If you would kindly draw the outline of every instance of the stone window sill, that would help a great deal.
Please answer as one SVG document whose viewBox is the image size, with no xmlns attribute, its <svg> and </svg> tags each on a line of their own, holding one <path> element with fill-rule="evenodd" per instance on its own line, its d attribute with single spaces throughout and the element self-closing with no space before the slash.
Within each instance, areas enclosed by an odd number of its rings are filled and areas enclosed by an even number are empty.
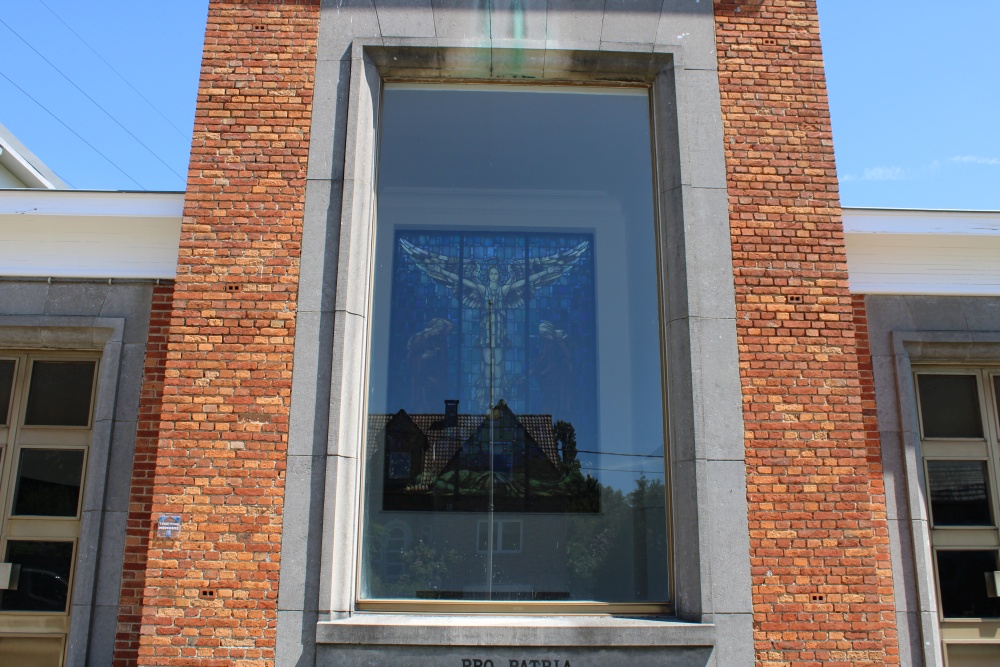
<svg viewBox="0 0 1000 667">
<path fill-rule="evenodd" d="M 683 622 L 673 618 L 658 619 L 576 615 L 568 616 L 430 615 L 399 615 L 359 613 L 347 618 L 317 623 L 317 643 L 323 644 L 437 646 L 538 646 L 561 647 L 708 647 L 716 644 L 716 625 Z"/>
</svg>

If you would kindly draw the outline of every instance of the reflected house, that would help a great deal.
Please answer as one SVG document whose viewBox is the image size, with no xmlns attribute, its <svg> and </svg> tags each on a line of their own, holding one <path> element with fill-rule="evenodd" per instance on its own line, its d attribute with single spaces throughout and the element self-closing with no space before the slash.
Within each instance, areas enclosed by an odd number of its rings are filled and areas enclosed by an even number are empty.
<svg viewBox="0 0 1000 667">
<path fill-rule="evenodd" d="M 484 512 L 489 510 L 490 474 L 492 470 L 494 510 L 501 512 L 598 512 L 600 505 L 599 485 L 593 477 L 584 477 L 572 451 L 561 446 L 551 415 L 516 415 L 502 399 L 490 414 L 458 414 L 456 401 L 446 401 L 446 411 L 439 414 L 410 414 L 401 409 L 395 414 L 374 414 L 369 417 L 369 445 L 371 454 L 384 449 L 382 511 Z"/>
<path fill-rule="evenodd" d="M 563 446 L 568 425 L 554 426 L 551 415 L 516 415 L 502 399 L 490 414 L 458 414 L 457 401 L 446 401 L 445 413 L 411 415 L 402 409 L 394 414 L 369 414 L 369 460 L 382 462 L 381 509 L 373 519 L 371 537 L 377 556 L 372 585 L 379 593 L 429 599 L 466 599 L 554 600 L 568 599 L 572 576 L 567 555 L 572 529 L 568 513 L 594 517 L 599 513 L 601 487 L 595 478 L 583 475 L 572 448 Z M 491 471 L 495 514 L 489 514 Z M 488 587 L 485 583 L 485 571 L 492 566 L 494 575 Z M 492 527 L 492 558 L 488 559 Z"/>
</svg>

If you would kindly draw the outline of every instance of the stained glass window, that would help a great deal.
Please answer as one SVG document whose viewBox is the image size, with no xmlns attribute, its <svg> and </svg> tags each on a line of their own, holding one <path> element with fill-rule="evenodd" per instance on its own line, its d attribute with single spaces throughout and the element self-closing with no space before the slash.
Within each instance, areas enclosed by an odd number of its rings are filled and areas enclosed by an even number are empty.
<svg viewBox="0 0 1000 667">
<path fill-rule="evenodd" d="M 415 600 L 663 602 L 667 600 L 667 530 L 656 243 L 653 209 L 650 124 L 646 89 L 387 86 L 384 92 L 380 146 L 368 408 L 362 598 Z M 392 539 L 403 525 L 414 540 Z"/>
</svg>

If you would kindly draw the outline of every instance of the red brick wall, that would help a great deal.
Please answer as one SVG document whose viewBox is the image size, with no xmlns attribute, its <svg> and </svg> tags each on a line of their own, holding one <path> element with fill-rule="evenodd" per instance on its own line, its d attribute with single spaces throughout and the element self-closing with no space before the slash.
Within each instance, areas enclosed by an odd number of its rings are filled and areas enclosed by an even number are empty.
<svg viewBox="0 0 1000 667">
<path fill-rule="evenodd" d="M 274 653 L 283 492 L 301 229 L 320 0 L 214 1 L 210 2 L 163 382 L 158 443 L 143 448 L 143 456 L 156 457 L 152 484 L 143 476 L 134 491 L 132 519 L 128 592 L 134 602 L 136 586 L 144 585 L 138 658 L 142 665 L 270 665 Z M 135 664 L 134 607 L 122 615 L 117 660 L 124 664 Z M 180 514 L 183 526 L 179 539 L 158 539 L 152 524 L 160 514 Z M 144 395 L 143 411 L 155 411 L 157 397 Z"/>
<path fill-rule="evenodd" d="M 143 595 L 151 513 L 153 484 L 155 476 L 157 447 L 167 351 L 167 342 L 172 306 L 173 281 L 166 281 L 154 286 L 153 292 L 142 382 L 132 472 L 130 500 L 125 539 L 125 547 L 114 662 L 115 667 L 136 664 L 141 628 Z"/>
<path fill-rule="evenodd" d="M 861 392 L 862 418 L 865 430 L 866 456 L 872 475 L 873 493 L 884 495 L 882 469 L 881 448 L 875 399 L 875 390 L 866 307 L 865 295 L 852 294 L 852 307 L 854 320 Z"/>
<path fill-rule="evenodd" d="M 840 207 L 815 0 L 718 1 L 715 6 L 737 305 L 737 325 L 744 408 L 756 655 L 760 666 L 898 664 L 888 540 L 881 470 L 869 451 L 852 306 L 848 289 Z"/>
</svg>

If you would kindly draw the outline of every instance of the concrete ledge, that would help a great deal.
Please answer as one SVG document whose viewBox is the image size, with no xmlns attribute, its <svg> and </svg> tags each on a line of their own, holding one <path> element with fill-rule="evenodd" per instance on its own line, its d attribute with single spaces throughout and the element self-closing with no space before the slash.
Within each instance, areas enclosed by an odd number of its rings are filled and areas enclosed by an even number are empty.
<svg viewBox="0 0 1000 667">
<path fill-rule="evenodd" d="M 349 618 L 317 623 L 317 640 L 319 644 L 440 646 L 461 647 L 545 646 L 552 647 L 710 647 L 716 644 L 716 627 L 712 624 L 687 623 L 674 619 L 627 618 L 599 616 L 512 616 L 482 615 L 456 616 L 357 614 Z"/>
</svg>

